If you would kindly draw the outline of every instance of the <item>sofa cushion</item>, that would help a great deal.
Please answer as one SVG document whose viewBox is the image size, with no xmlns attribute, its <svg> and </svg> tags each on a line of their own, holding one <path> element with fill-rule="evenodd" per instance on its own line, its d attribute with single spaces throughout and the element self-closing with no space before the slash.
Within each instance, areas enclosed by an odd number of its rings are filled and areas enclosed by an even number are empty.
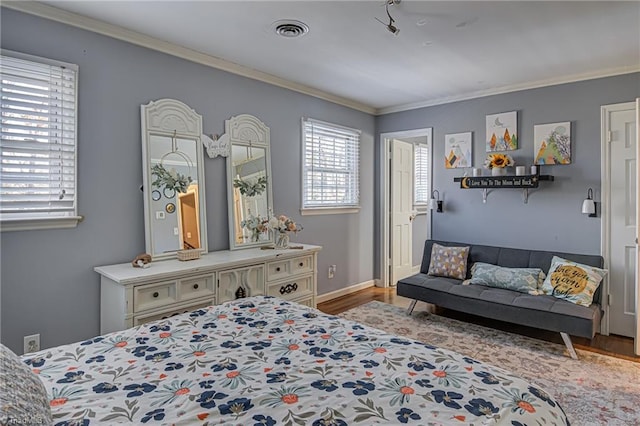
<svg viewBox="0 0 640 426">
<path fill-rule="evenodd" d="M 608 271 L 598 268 L 567 260 L 554 255 L 547 277 L 544 282 L 542 287 L 543 293 L 583 306 L 590 306 L 593 301 L 593 296 L 600 283 Z"/>
<path fill-rule="evenodd" d="M 467 274 L 467 260 L 469 251 L 469 247 L 448 247 L 437 244 L 433 244 L 431 252 L 430 266 L 428 272 L 429 275 L 454 278 L 463 280 Z"/>
<path fill-rule="evenodd" d="M 534 295 L 541 294 L 539 290 L 545 278 L 545 274 L 540 268 L 509 268 L 481 262 L 475 262 L 471 269 L 472 277 L 463 284 L 484 285 L 490 287 L 503 288 Z"/>
</svg>

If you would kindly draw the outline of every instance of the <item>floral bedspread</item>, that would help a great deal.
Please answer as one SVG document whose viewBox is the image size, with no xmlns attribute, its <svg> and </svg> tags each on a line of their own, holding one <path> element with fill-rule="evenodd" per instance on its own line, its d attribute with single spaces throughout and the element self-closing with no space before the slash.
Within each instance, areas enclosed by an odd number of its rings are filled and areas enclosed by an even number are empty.
<svg viewBox="0 0 640 426">
<path fill-rule="evenodd" d="M 546 392 L 499 368 L 487 365 L 453 352 L 393 335 L 276 298 L 256 297 L 211 307 L 78 343 L 30 354 L 22 358 L 45 383 L 54 419 L 57 425 L 79 425 L 124 423 L 147 424 L 311 425 L 385 424 L 567 425 L 568 421 L 560 406 Z"/>
</svg>

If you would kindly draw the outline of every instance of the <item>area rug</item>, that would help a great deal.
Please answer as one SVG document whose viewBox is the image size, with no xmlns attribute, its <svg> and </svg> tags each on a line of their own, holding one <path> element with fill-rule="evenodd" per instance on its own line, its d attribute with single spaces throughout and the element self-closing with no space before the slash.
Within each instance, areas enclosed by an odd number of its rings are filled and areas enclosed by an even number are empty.
<svg viewBox="0 0 640 426">
<path fill-rule="evenodd" d="M 416 310 L 411 316 L 407 316 L 406 309 L 381 302 L 374 301 L 342 313 L 341 317 L 395 334 L 458 352 L 483 362 L 503 368 L 541 387 L 554 396 L 564 409 L 572 425 L 584 426 L 591 425 L 640 425 L 640 363 L 620 359 L 577 349 L 579 360 L 570 359 L 565 353 L 565 346 L 422 312 Z"/>
</svg>

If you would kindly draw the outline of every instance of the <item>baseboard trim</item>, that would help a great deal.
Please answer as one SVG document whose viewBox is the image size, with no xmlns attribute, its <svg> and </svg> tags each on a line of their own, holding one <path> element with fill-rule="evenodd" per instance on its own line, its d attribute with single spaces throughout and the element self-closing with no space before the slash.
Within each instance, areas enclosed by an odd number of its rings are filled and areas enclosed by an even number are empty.
<svg viewBox="0 0 640 426">
<path fill-rule="evenodd" d="M 321 303 L 343 296 L 359 291 L 363 289 L 375 286 L 375 280 L 370 280 L 334 291 L 322 294 L 316 296 L 316 304 Z"/>
</svg>

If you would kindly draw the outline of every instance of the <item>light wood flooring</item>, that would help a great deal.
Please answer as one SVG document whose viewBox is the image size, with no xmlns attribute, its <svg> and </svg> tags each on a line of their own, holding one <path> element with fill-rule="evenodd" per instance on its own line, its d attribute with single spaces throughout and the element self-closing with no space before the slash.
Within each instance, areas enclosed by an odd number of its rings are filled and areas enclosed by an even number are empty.
<svg viewBox="0 0 640 426">
<path fill-rule="evenodd" d="M 318 309 L 329 314 L 337 314 L 375 300 L 407 308 L 412 300 L 396 295 L 396 288 L 385 288 L 371 287 L 351 294 L 318 304 Z M 434 307 L 420 301 L 414 309 L 419 310 L 435 309 L 436 314 L 497 329 L 557 343 L 564 345 L 559 333 L 556 333 L 484 318 L 458 312 Z M 604 336 L 597 334 L 593 340 L 577 337 L 572 337 L 573 344 L 578 349 L 586 350 L 638 362 L 640 362 L 640 357 L 634 355 L 633 344 L 633 339 L 615 335 Z"/>
</svg>

